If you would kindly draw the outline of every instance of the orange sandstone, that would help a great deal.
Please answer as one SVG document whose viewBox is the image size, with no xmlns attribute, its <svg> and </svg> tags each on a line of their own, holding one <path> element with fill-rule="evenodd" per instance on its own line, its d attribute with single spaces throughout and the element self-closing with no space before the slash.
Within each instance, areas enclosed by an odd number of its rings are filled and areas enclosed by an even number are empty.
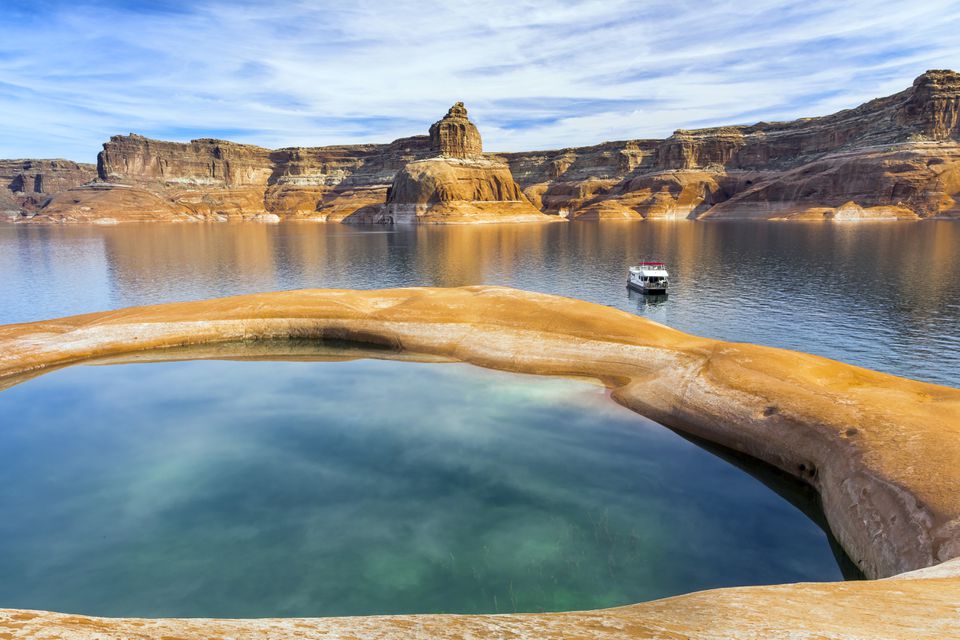
<svg viewBox="0 0 960 640">
<path fill-rule="evenodd" d="M 125 358 L 150 349 L 285 337 L 341 339 L 517 372 L 598 378 L 610 387 L 615 400 L 674 429 L 713 441 L 769 463 L 809 483 L 819 491 L 828 523 L 848 554 L 870 578 L 898 577 L 892 580 L 722 589 L 602 611 L 569 613 L 491 616 L 426 615 L 298 620 L 111 620 L 38 612 L 0 611 L 0 637 L 153 637 L 157 635 L 255 637 L 375 637 L 752 638 L 943 638 L 960 636 L 960 428 L 960 390 L 909 380 L 802 353 L 695 337 L 621 311 L 576 300 L 497 287 L 468 287 L 456 289 L 404 289 L 377 291 L 304 290 L 143 307 L 0 327 L 0 387 L 9 386 L 53 368 L 96 358 Z"/>
</svg>

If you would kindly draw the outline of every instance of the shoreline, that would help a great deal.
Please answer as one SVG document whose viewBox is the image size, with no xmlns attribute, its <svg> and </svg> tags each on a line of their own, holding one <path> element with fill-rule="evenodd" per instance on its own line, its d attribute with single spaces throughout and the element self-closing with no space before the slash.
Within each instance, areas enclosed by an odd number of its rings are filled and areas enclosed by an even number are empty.
<svg viewBox="0 0 960 640">
<path fill-rule="evenodd" d="M 909 380 L 798 352 L 699 338 L 602 305 L 499 287 L 476 286 L 454 289 L 302 290 L 148 306 L 0 327 L 0 389 L 56 367 L 99 358 L 129 356 L 160 348 L 279 338 L 335 339 L 522 373 L 591 377 L 604 381 L 615 401 L 672 429 L 712 442 L 770 464 L 817 489 L 831 530 L 850 557 L 869 578 L 883 578 L 938 565 L 950 576 L 920 591 L 947 620 L 960 602 L 960 467 L 960 389 Z M 694 601 L 717 607 L 730 592 L 758 598 L 772 589 L 786 590 L 806 603 L 806 585 L 716 590 L 590 614 L 619 616 L 620 610 L 683 607 Z M 885 580 L 816 586 L 825 592 L 866 594 Z M 883 598 L 871 605 L 861 603 L 862 614 L 882 619 Z M 544 614 L 532 617 L 540 626 L 573 614 Z M 479 623 L 490 616 L 450 616 Z M 412 623 L 431 616 L 397 618 Z M 322 619 L 318 628 L 342 619 Z M 921 583 L 914 575 L 903 580 Z"/>
<path fill-rule="evenodd" d="M 960 222 L 960 217 L 940 216 L 909 218 L 835 218 L 772 217 L 768 218 L 748 217 L 696 218 L 678 217 L 622 218 L 590 218 L 582 219 L 551 215 L 549 220 L 501 220 L 493 219 L 473 221 L 429 221 L 414 223 L 372 223 L 366 224 L 328 220 L 301 216 L 280 216 L 276 219 L 259 219 L 255 216 L 248 217 L 229 217 L 225 219 L 198 218 L 184 219 L 126 220 L 109 219 L 93 220 L 54 220 L 46 219 L 36 220 L 32 217 L 0 217 L 0 225 L 29 225 L 47 227 L 65 226 L 90 227 L 102 227 L 166 224 L 187 225 L 209 224 L 214 225 L 229 225 L 326 224 L 365 229 L 382 229 L 413 228 L 425 226 L 504 226 L 517 225 L 532 226 L 565 222 L 579 224 L 635 224 L 650 223 L 659 224 L 692 223 L 712 224 L 739 223 L 808 224 L 812 225 L 831 224 L 843 225 L 852 224 L 898 223 Z"/>
</svg>

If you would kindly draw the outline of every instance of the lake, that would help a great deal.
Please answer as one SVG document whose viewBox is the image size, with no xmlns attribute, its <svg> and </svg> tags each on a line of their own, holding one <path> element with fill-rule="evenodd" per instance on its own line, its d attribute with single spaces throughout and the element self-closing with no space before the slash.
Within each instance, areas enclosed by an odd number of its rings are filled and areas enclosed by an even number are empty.
<svg viewBox="0 0 960 640">
<path fill-rule="evenodd" d="M 0 393 L 0 594 L 2 606 L 121 616 L 309 616 L 387 613 L 552 611 L 612 606 L 721 586 L 838 579 L 855 575 L 814 520 L 821 518 L 812 491 L 730 453 L 697 445 L 614 404 L 604 389 L 589 382 L 515 375 L 448 363 L 398 362 L 365 352 L 366 359 L 342 361 L 206 360 L 75 367 L 57 370 Z M 98 227 L 0 225 L 0 323 L 21 322 L 127 306 L 282 289 L 498 284 L 580 298 L 635 313 L 697 335 L 801 350 L 900 375 L 957 386 L 960 370 L 960 222 L 872 224 L 628 223 L 371 228 L 316 224 L 163 224 Z M 669 297 L 645 297 L 625 289 L 626 268 L 643 259 L 665 260 L 672 275 Z"/>
<path fill-rule="evenodd" d="M 331 224 L 153 224 L 89 227 L 0 224 L 0 323 L 20 322 L 134 305 L 282 289 L 323 287 L 356 288 L 497 284 L 569 296 L 613 306 L 701 336 L 796 349 L 903 376 L 955 386 L 960 382 L 960 222 L 946 221 L 832 224 L 724 222 L 582 223 L 538 225 L 427 226 L 403 228 L 365 228 Z M 628 292 L 624 285 L 627 267 L 645 257 L 666 260 L 672 277 L 670 298 L 656 299 Z"/>
</svg>

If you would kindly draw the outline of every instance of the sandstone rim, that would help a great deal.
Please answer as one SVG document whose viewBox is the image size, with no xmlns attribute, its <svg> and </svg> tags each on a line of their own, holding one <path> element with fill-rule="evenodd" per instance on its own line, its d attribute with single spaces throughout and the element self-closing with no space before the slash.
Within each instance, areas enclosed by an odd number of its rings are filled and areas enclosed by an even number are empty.
<svg viewBox="0 0 960 640">
<path fill-rule="evenodd" d="M 618 310 L 575 300 L 496 287 L 468 287 L 456 289 L 405 289 L 374 291 L 305 290 L 151 306 L 0 327 L 0 389 L 53 367 L 158 348 L 269 338 L 331 338 L 378 345 L 510 371 L 598 378 L 610 386 L 616 401 L 663 424 L 757 458 L 803 480 L 819 491 L 827 521 L 839 542 L 869 578 L 882 578 L 913 571 L 893 581 L 725 589 L 597 612 L 500 616 L 412 616 L 296 621 L 114 621 L 48 613 L 0 612 L 0 636 L 17 637 L 18 630 L 88 637 L 106 633 L 135 637 L 137 627 L 196 636 L 212 633 L 283 636 L 296 627 L 309 634 L 338 633 L 398 638 L 410 630 L 433 637 L 489 635 L 608 637 L 782 637 L 801 628 L 842 637 L 946 637 L 960 629 L 960 467 L 960 390 L 870 371 L 807 354 L 694 337 Z M 811 606 L 832 614 L 810 616 Z"/>
</svg>

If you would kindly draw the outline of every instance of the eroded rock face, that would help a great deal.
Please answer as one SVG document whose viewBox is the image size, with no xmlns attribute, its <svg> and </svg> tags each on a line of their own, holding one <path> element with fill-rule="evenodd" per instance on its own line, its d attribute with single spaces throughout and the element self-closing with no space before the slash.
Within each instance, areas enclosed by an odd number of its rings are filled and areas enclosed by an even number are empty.
<svg viewBox="0 0 960 640">
<path fill-rule="evenodd" d="M 681 218 L 842 219 L 960 217 L 960 73 L 934 69 L 923 74 L 905 91 L 827 116 L 741 126 L 677 131 L 665 140 L 627 140 L 577 148 L 502 154 L 483 154 L 480 134 L 460 102 L 430 128 L 430 136 L 415 136 L 384 144 L 271 150 L 207 138 L 184 144 L 152 140 L 134 135 L 113 137 L 105 145 L 98 162 L 99 181 L 141 190 L 170 204 L 169 214 L 156 211 L 150 219 L 247 219 L 268 214 L 333 221 L 382 221 L 386 205 L 424 205 L 418 196 L 409 201 L 387 201 L 395 178 L 401 178 L 395 198 L 406 197 L 413 174 L 397 175 L 410 163 L 432 158 L 475 163 L 475 167 L 451 164 L 442 173 L 448 177 L 459 171 L 470 184 L 483 163 L 505 165 L 528 204 L 544 213 L 573 218 Z M 118 198 L 106 189 L 79 197 L 87 208 L 83 216 L 64 213 L 64 206 L 78 197 L 57 195 L 35 220 L 92 220 L 98 217 L 125 219 L 126 213 L 108 210 Z M 77 186 L 64 180 L 54 191 L 52 178 L 44 177 L 44 197 L 31 200 L 34 209 L 59 190 Z M 0 191 L 0 210 L 19 210 L 18 197 L 9 189 Z M 502 191 L 503 168 L 496 168 L 486 191 Z M 441 193 L 461 190 L 451 184 L 440 189 Z M 519 202 L 483 199 L 472 202 Z"/>
<path fill-rule="evenodd" d="M 950 70 L 931 70 L 916 79 L 912 88 L 910 97 L 900 109 L 898 123 L 918 128 L 922 135 L 933 140 L 960 140 L 960 74 Z"/>
<path fill-rule="evenodd" d="M 159 220 L 174 221 L 188 221 L 192 219 L 190 215 L 179 211 L 171 202 L 156 194 L 146 190 L 116 185 L 97 185 L 63 191 L 52 197 L 43 210 L 43 217 L 47 222 L 110 224 Z"/>
<path fill-rule="evenodd" d="M 659 172 L 626 180 L 611 188 L 607 195 L 595 198 L 578 207 L 573 217 L 577 219 L 618 219 L 662 218 L 671 219 L 694 218 L 729 197 L 726 176 L 703 170 Z"/>
<path fill-rule="evenodd" d="M 842 218 L 837 209 L 851 204 L 880 213 L 882 217 L 912 218 L 960 215 L 960 145 L 953 143 L 918 143 L 833 153 L 788 170 L 761 174 L 750 184 L 741 189 L 733 190 L 729 198 L 706 211 L 704 216 L 719 218 L 737 218 L 750 217 L 788 219 Z"/>
<path fill-rule="evenodd" d="M 0 216 L 17 217 L 31 214 L 39 209 L 50 196 L 70 188 L 76 187 L 91 181 L 97 177 L 94 165 L 78 163 L 65 160 L 0 160 Z"/>
<path fill-rule="evenodd" d="M 519 187 L 514 181 L 507 165 L 490 162 L 450 162 L 443 158 L 410 163 L 398 173 L 392 185 L 388 203 L 433 204 L 444 202 L 467 201 L 521 201 L 525 199 Z"/>
<path fill-rule="evenodd" d="M 478 129 L 469 119 L 463 102 L 457 102 L 450 108 L 445 116 L 430 127 L 429 134 L 432 148 L 438 155 L 455 158 L 474 158 L 482 155 L 482 142 Z"/>
<path fill-rule="evenodd" d="M 960 110 L 960 74 L 951 71 L 928 71 L 903 92 L 824 117 L 784 122 L 695 130 L 679 130 L 666 140 L 608 143 L 606 157 L 595 148 L 566 150 L 550 164 L 561 169 L 555 179 L 542 169 L 534 175 L 527 171 L 532 154 L 510 154 L 509 159 L 523 188 L 540 196 L 545 212 L 567 212 L 574 217 L 701 217 L 806 219 L 845 219 L 943 217 L 960 217 L 960 203 L 958 114 Z M 625 157 L 618 166 L 610 161 L 611 144 Z M 862 216 L 849 216 L 850 202 L 865 212 Z M 581 195 L 589 184 L 597 195 L 584 199 Z M 598 189 L 596 183 L 614 178 L 618 181 Z M 571 175 L 568 168 L 579 164 L 578 170 Z"/>
<path fill-rule="evenodd" d="M 777 123 L 759 123 L 755 125 L 694 130 L 678 130 L 658 147 L 658 164 L 661 169 L 721 168 L 726 169 L 780 169 L 798 166 L 821 154 L 872 146 L 902 143 L 925 139 L 941 141 L 958 141 L 958 106 L 960 102 L 960 74 L 950 71 L 929 71 L 916 79 L 912 87 L 895 95 L 870 101 L 858 107 L 827 116 Z"/>
<path fill-rule="evenodd" d="M 435 157 L 408 162 L 395 176 L 388 190 L 385 206 L 367 205 L 343 221 L 354 223 L 451 223 L 474 222 L 528 222 L 557 220 L 544 215 L 532 205 L 514 179 L 509 165 L 497 159 L 483 156 L 479 132 L 467 116 L 467 111 L 461 101 L 450 108 L 445 117 L 430 127 L 430 141 Z"/>
<path fill-rule="evenodd" d="M 408 163 L 397 175 L 390 188 L 386 205 L 380 218 L 348 219 L 349 222 L 431 223 L 446 222 L 524 222 L 557 220 L 543 214 L 531 204 L 513 178 L 508 165 L 483 158 L 468 159 L 442 157 Z"/>
<path fill-rule="evenodd" d="M 407 162 L 432 155 L 427 136 L 400 139 L 385 145 L 363 145 L 271 150 L 212 139 L 195 140 L 185 144 L 158 141 L 132 135 L 112 137 L 99 156 L 98 169 L 101 180 L 153 193 L 169 201 L 177 215 L 197 219 L 250 218 L 269 214 L 337 221 L 371 204 L 384 204 L 387 188 L 395 175 Z"/>
</svg>

